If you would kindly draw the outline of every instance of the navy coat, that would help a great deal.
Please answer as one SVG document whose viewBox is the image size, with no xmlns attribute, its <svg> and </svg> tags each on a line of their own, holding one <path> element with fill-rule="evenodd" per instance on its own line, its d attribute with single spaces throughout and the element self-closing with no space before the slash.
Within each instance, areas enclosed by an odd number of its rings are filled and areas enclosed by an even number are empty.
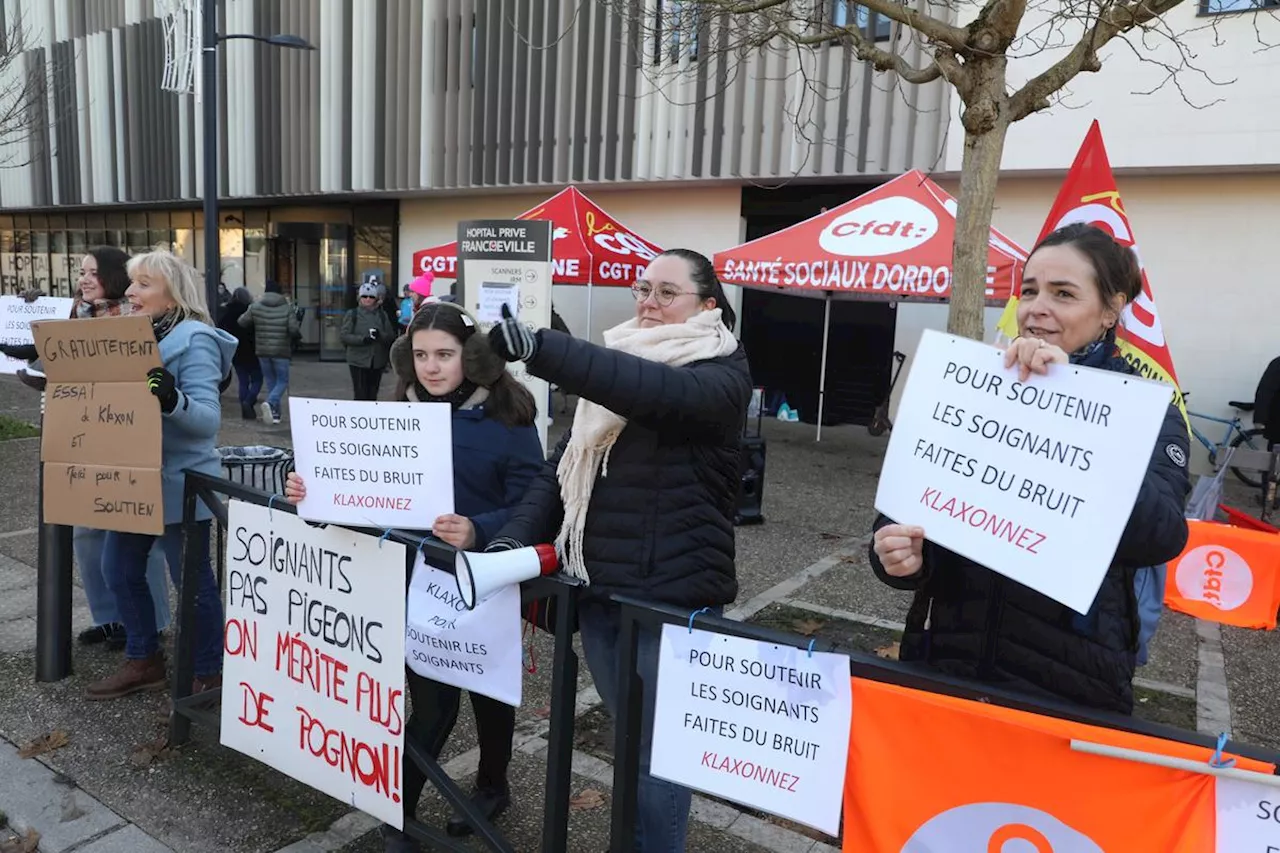
<svg viewBox="0 0 1280 853">
<path fill-rule="evenodd" d="M 509 427 L 487 416 L 482 404 L 476 407 L 455 410 L 453 414 L 453 461 L 455 512 L 470 519 L 475 527 L 476 542 L 471 550 L 481 551 L 508 520 L 514 507 L 521 501 L 528 487 L 543 465 L 544 458 L 536 426 Z M 424 526 L 429 528 L 434 519 L 424 519 Z"/>
</svg>

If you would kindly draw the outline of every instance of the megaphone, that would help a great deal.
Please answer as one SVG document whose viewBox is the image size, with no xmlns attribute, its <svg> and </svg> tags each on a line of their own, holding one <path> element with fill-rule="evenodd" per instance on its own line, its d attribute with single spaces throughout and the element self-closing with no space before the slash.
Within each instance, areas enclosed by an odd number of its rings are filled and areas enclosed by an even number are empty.
<svg viewBox="0 0 1280 853">
<path fill-rule="evenodd" d="M 460 599 L 469 610 L 474 609 L 477 602 L 483 600 L 499 588 L 553 573 L 558 569 L 558 559 L 553 544 L 539 544 L 522 548 L 495 552 L 475 552 L 457 551 L 455 559 L 455 575 Z"/>
</svg>

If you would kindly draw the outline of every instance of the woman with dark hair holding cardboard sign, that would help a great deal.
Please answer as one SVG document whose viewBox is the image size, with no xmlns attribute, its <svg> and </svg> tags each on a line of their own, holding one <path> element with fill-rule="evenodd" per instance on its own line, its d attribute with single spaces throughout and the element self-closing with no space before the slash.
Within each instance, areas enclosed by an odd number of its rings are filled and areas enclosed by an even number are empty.
<svg viewBox="0 0 1280 853">
<path fill-rule="evenodd" d="M 948 674 L 985 681 L 1020 692 L 1045 694 L 1101 709 L 1130 713 L 1133 705 L 1132 683 L 1139 632 L 1139 615 L 1134 590 L 1135 571 L 1176 558 L 1189 536 L 1183 512 L 1190 485 L 1187 472 L 1188 432 L 1178 408 L 1170 405 L 1129 520 L 1089 613 L 1083 616 L 1058 602 L 927 540 L 924 528 L 897 524 L 882 515 L 875 523 L 869 561 L 878 577 L 894 588 L 916 591 L 901 644 L 901 660 L 925 662 Z M 1116 328 L 1124 310 L 1142 291 L 1141 271 L 1134 253 L 1094 226 L 1074 223 L 1050 234 L 1033 251 L 1026 264 L 1017 314 L 1019 335 L 1005 352 L 1005 367 L 1018 367 L 1020 380 L 1071 364 L 1131 374 L 1135 371 L 1116 350 Z"/>
<path fill-rule="evenodd" d="M 502 526 L 541 466 L 543 455 L 535 423 L 535 399 L 490 350 L 471 315 L 457 304 L 439 302 L 422 305 L 411 319 L 405 334 L 391 347 L 390 358 L 397 377 L 394 401 L 447 403 L 453 407 L 452 427 L 455 513 L 431 521 L 433 536 L 461 550 L 482 550 Z M 512 755 L 515 709 L 506 703 L 472 692 L 470 698 L 476 722 L 481 757 L 472 800 L 490 821 L 503 812 L 511 802 L 506 772 Z M 405 735 L 437 758 L 455 725 L 460 705 L 461 689 L 426 679 L 408 668 L 406 676 L 413 707 Z M 426 778 L 407 757 L 403 767 L 403 801 L 406 818 L 414 816 Z M 389 826 L 382 829 L 387 853 L 406 853 L 420 849 L 417 843 Z M 293 472 L 286 481 L 285 496 L 295 504 L 306 495 L 305 482 Z M 445 829 L 452 836 L 464 836 L 473 830 L 460 816 L 452 818 Z"/>
</svg>

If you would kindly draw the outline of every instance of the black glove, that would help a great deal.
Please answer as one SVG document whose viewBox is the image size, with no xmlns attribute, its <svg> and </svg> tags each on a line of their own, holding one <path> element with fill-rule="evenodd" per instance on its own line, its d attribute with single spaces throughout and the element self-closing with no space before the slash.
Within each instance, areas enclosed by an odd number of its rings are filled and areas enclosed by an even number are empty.
<svg viewBox="0 0 1280 853">
<path fill-rule="evenodd" d="M 521 360 L 526 362 L 533 358 L 537 351 L 539 341 L 536 333 L 513 317 L 507 304 L 501 306 L 502 321 L 494 325 L 489 334 L 489 343 L 492 350 L 507 362 Z"/>
<path fill-rule="evenodd" d="M 24 291 L 20 294 L 21 298 L 27 303 L 31 303 L 46 295 L 40 288 L 31 288 Z"/>
<path fill-rule="evenodd" d="M 38 358 L 38 352 L 36 348 L 33 344 L 0 344 L 0 352 L 11 358 L 32 361 Z"/>
<path fill-rule="evenodd" d="M 178 391 L 173 374 L 160 366 L 149 371 L 147 375 L 147 385 L 152 395 L 156 397 L 160 404 L 161 412 L 170 414 L 175 408 L 178 402 Z"/>
<path fill-rule="evenodd" d="M 521 549 L 525 545 L 509 537 L 498 537 L 493 540 L 485 547 L 484 552 L 496 552 Z"/>
</svg>

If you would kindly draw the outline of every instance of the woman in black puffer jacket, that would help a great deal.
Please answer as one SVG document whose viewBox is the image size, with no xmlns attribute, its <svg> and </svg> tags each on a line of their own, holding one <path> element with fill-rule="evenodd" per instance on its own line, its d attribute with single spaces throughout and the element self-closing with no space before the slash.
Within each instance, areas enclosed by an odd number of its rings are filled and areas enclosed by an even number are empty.
<svg viewBox="0 0 1280 853">
<path fill-rule="evenodd" d="M 656 258 L 633 288 L 637 317 L 604 333 L 604 348 L 547 328 L 535 333 L 509 318 L 490 331 L 490 342 L 504 358 L 526 360 L 529 372 L 581 397 L 570 434 L 565 436 L 489 550 L 555 541 L 566 572 L 588 581 L 579 619 L 584 651 L 598 691 L 611 715 L 617 712 L 619 612 L 606 598 L 611 593 L 624 593 L 692 610 L 721 607 L 736 599 L 733 516 L 739 481 L 739 440 L 751 389 L 745 352 L 732 333 L 734 316 L 708 259 L 689 250 L 671 250 Z M 644 632 L 639 639 L 639 671 L 650 686 L 642 726 L 636 850 L 674 853 L 683 850 L 690 800 L 689 790 L 648 775 L 658 644 L 657 634 Z"/>
<path fill-rule="evenodd" d="M 923 529 L 896 524 L 882 516 L 876 522 L 870 557 L 876 575 L 892 587 L 916 591 L 901 645 L 901 660 L 926 662 L 949 674 L 986 681 L 1020 692 L 1053 696 L 1100 709 L 1130 714 L 1133 706 L 1132 684 L 1139 625 L 1133 575 L 1138 568 L 1164 563 L 1181 553 L 1189 536 L 1183 510 L 1188 492 L 1188 430 L 1177 407 L 1170 405 L 1136 501 L 1114 557 L 1089 613 L 1083 616 L 1056 601 L 927 540 Z M 1135 373 L 1115 348 L 1115 328 L 1124 309 L 1142 290 L 1141 272 L 1133 252 L 1096 227 L 1076 223 L 1047 236 L 1028 258 L 1018 310 L 1019 335 L 1005 355 L 1006 366 L 1020 365 L 1021 377 L 1054 369 L 1051 364 L 1074 364 L 1126 373 Z"/>
</svg>

